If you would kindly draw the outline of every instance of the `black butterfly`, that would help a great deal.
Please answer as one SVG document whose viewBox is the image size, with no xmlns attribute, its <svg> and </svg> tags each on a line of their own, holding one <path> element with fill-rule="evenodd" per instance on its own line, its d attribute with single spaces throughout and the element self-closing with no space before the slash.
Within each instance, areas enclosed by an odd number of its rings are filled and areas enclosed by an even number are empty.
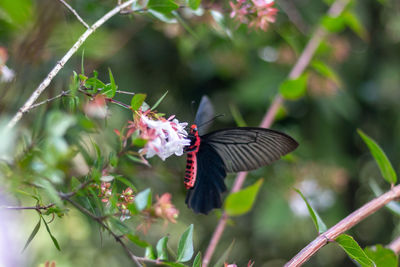
<svg viewBox="0 0 400 267">
<path fill-rule="evenodd" d="M 198 109 L 195 119 L 195 124 L 192 125 L 188 137 L 191 142 L 189 146 L 185 147 L 185 151 L 188 155 L 187 160 L 186 172 L 184 182 L 188 191 L 186 199 L 186 204 L 196 212 L 206 214 L 214 208 L 220 208 L 222 205 L 221 194 L 227 190 L 224 180 L 227 172 L 236 172 L 253 170 L 277 160 L 282 156 L 292 151 L 297 148 L 298 144 L 294 139 L 283 133 L 268 129 L 256 127 L 239 127 L 220 130 L 203 135 L 206 127 L 202 127 L 199 131 L 196 126 L 202 126 L 211 121 L 214 115 L 213 107 L 208 97 L 203 96 Z"/>
</svg>

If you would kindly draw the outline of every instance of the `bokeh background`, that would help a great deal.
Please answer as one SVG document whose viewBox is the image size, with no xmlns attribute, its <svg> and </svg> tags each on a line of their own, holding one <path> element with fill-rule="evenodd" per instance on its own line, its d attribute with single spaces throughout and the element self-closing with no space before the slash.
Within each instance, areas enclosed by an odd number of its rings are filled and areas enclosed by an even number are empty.
<svg viewBox="0 0 400 267">
<path fill-rule="evenodd" d="M 365 29 L 357 34 L 346 28 L 330 35 L 318 49 L 314 58 L 324 62 L 336 72 L 339 79 L 332 81 L 310 68 L 307 94 L 299 100 L 285 102 L 272 128 L 283 131 L 294 137 L 301 145 L 289 158 L 252 172 L 246 180 L 246 186 L 252 184 L 261 177 L 265 179 L 253 210 L 247 215 L 231 218 L 213 259 L 217 260 L 234 240 L 234 245 L 228 260 L 244 267 L 249 260 L 255 260 L 255 266 L 281 266 L 317 235 L 305 205 L 292 188 L 300 189 L 330 227 L 374 196 L 371 186 L 374 182 L 384 190 L 388 189 L 373 159 L 356 131 L 358 127 L 375 139 L 387 154 L 395 169 L 399 171 L 400 145 L 398 135 L 400 131 L 399 101 L 400 97 L 400 2 L 396 0 L 352 1 L 351 7 Z M 100 78 L 108 80 L 108 67 L 112 70 L 120 90 L 148 94 L 147 103 L 154 103 L 168 90 L 168 94 L 157 110 L 176 117 L 183 121 L 192 122 L 198 102 L 204 93 L 210 97 L 218 114 L 225 114 L 214 122 L 213 129 L 234 126 L 239 122 L 252 126 L 258 125 L 288 73 L 329 6 L 326 2 L 314 0 L 279 0 L 277 21 L 266 32 L 253 30 L 228 20 L 226 28 L 221 27 L 207 11 L 200 17 L 180 10 L 186 25 L 158 21 L 144 14 L 116 16 L 90 37 L 84 46 L 84 64 L 87 75 L 97 69 Z M 52 0 L 0 0 L 0 45 L 8 54 L 6 65 L 17 74 L 12 81 L 0 83 L 0 115 L 3 122 L 17 111 L 50 70 L 72 45 L 84 29 L 60 2 Z M 64 217 L 49 224 L 62 249 L 61 253 L 56 250 L 43 227 L 24 254 L 18 254 L 38 220 L 35 211 L 3 213 L 0 234 L 4 241 L 6 231 L 16 248 L 14 253 L 19 259 L 15 266 L 37 266 L 47 261 L 55 261 L 58 266 L 126 266 L 131 264 L 118 244 L 87 217 L 72 208 Z M 182 182 L 186 158 L 171 157 L 164 162 L 157 158 L 150 159 L 150 168 L 124 159 L 117 171 L 131 180 L 140 191 L 150 186 L 155 194 L 172 193 L 174 205 L 180 210 L 178 223 L 165 225 L 163 221 L 155 222 L 147 234 L 138 233 L 155 246 L 158 239 L 170 233 L 170 247 L 175 249 L 180 235 L 189 224 L 194 224 L 195 250 L 205 251 L 220 214 L 217 210 L 207 216 L 195 214 L 184 205 L 185 190 Z M 0 140 L 10 153 L 17 153 L 22 135 L 36 145 L 42 141 L 46 116 L 54 110 L 61 110 L 73 114 L 82 113 L 83 98 L 75 112 L 69 109 L 66 101 L 58 100 L 30 111 L 18 125 L 20 133 L 14 140 Z M 361 245 L 387 244 L 400 233 L 398 217 L 384 208 L 349 231 Z M 85 136 L 69 134 L 67 140 L 71 146 L 83 138 L 95 140 L 106 153 L 117 145 L 113 129 L 120 129 L 132 114 L 116 106 L 110 105 L 111 116 L 105 121 L 96 121 L 96 130 Z M 68 88 L 73 71 L 81 71 L 81 48 L 57 76 L 40 99 L 45 100 Z M 306 266 L 354 266 L 337 245 L 331 244 L 321 249 Z M 115 5 L 115 1 L 68 1 L 88 23 L 92 23 Z M 229 2 L 202 2 L 219 10 L 228 18 Z M 75 174 L 86 169 L 78 158 L 67 172 Z M 16 202 L 7 189 L 14 181 L 4 181 L 3 197 Z M 134 230 L 140 222 L 134 218 L 127 222 Z M 118 100 L 129 103 L 131 96 L 117 95 Z M 22 197 L 22 204 L 34 206 L 34 201 Z M 225 181 L 231 187 L 235 176 L 230 174 Z M 144 249 L 134 248 L 141 255 Z M 2 250 L 12 249 L 0 244 Z"/>
</svg>

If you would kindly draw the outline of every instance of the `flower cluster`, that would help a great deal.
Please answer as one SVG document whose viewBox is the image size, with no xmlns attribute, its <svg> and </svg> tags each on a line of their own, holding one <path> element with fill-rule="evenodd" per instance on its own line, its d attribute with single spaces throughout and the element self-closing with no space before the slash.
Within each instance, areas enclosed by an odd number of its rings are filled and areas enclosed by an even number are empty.
<svg viewBox="0 0 400 267">
<path fill-rule="evenodd" d="M 162 218 L 167 222 L 169 221 L 173 223 L 176 223 L 176 218 L 178 217 L 179 213 L 179 212 L 171 202 L 172 197 L 170 193 L 164 193 L 161 197 L 157 196 L 157 201 L 154 205 L 154 209 L 156 217 Z"/>
<path fill-rule="evenodd" d="M 133 190 L 129 187 L 124 190 L 123 190 L 121 194 L 118 194 L 118 201 L 116 204 L 121 214 L 120 220 L 123 221 L 130 218 L 130 212 L 128 208 L 128 205 L 133 203 L 134 201 L 134 194 Z M 102 182 L 99 188 L 99 192 L 98 197 L 101 198 L 101 201 L 108 204 L 112 195 L 111 183 L 109 182 Z"/>
<path fill-rule="evenodd" d="M 236 0 L 236 3 L 231 1 L 230 4 L 232 11 L 229 17 L 233 18 L 241 23 L 248 24 L 250 28 L 258 28 L 266 32 L 269 23 L 275 22 L 275 17 L 278 11 L 279 10 L 273 7 L 275 1 L 271 0 Z"/>
<path fill-rule="evenodd" d="M 167 119 L 149 110 L 145 111 L 139 110 L 135 112 L 134 121 L 128 122 L 127 131 L 123 137 L 117 130 L 116 132 L 122 139 L 125 147 L 128 139 L 135 133 L 136 133 L 138 137 L 146 142 L 145 146 L 138 152 L 142 155 L 146 155 L 147 159 L 157 155 L 163 160 L 174 154 L 178 156 L 182 156 L 184 147 L 190 145 L 190 140 L 186 138 L 188 133 L 184 130 L 188 123 L 180 123 L 173 115 Z"/>
<path fill-rule="evenodd" d="M 156 219 L 160 218 L 164 219 L 164 226 L 169 222 L 176 223 L 176 218 L 177 219 L 179 214 L 179 210 L 173 205 L 171 201 L 172 195 L 169 193 L 164 193 L 161 197 L 157 196 L 157 202 L 152 205 L 152 207 L 146 210 L 142 211 L 142 213 L 144 216 L 144 222 L 138 226 L 137 230 L 142 230 L 146 234 L 151 226 L 156 220 Z"/>
</svg>

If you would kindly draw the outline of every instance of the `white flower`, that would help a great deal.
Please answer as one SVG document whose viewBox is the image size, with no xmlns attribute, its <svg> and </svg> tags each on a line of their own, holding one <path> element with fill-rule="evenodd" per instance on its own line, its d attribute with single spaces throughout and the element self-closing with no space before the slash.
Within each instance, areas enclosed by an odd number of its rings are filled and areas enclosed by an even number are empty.
<svg viewBox="0 0 400 267">
<path fill-rule="evenodd" d="M 187 133 L 184 128 L 187 126 L 187 123 L 181 123 L 176 119 L 171 120 L 172 118 L 168 120 L 163 119 L 159 120 L 150 120 L 147 116 L 143 115 L 141 117 L 142 122 L 151 130 L 155 130 L 155 138 L 149 140 L 144 149 L 140 151 L 146 153 L 146 157 L 149 158 L 153 157 L 155 155 L 159 156 L 163 161 L 168 157 L 174 154 L 178 156 L 182 156 L 184 147 L 190 145 L 190 140 L 186 139 Z"/>
<path fill-rule="evenodd" d="M 16 73 L 5 65 L 0 68 L 0 82 L 10 82 L 14 78 L 15 74 Z"/>
</svg>

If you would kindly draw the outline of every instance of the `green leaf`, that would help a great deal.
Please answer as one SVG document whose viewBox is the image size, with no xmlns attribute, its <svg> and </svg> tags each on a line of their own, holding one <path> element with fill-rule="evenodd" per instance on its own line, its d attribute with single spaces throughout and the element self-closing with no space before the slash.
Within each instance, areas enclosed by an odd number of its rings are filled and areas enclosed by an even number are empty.
<svg viewBox="0 0 400 267">
<path fill-rule="evenodd" d="M 161 103 L 168 93 L 168 91 L 167 91 L 161 96 L 162 97 L 158 99 L 156 103 L 152 106 L 150 110 L 153 110 L 157 108 L 160 103 Z"/>
<path fill-rule="evenodd" d="M 184 262 L 189 261 L 192 257 L 194 252 L 193 245 L 193 225 L 192 223 L 182 235 L 179 241 L 178 247 L 177 260 L 179 262 Z"/>
<path fill-rule="evenodd" d="M 169 0 L 149 0 L 147 7 L 149 9 L 150 9 L 154 10 L 163 14 L 167 14 L 179 8 L 179 5 L 174 2 L 175 1 Z"/>
<path fill-rule="evenodd" d="M 38 222 L 31 233 L 22 251 L 22 252 L 25 251 L 25 250 L 36 235 L 38 232 L 40 228 L 41 224 L 41 219 L 40 217 Z"/>
<path fill-rule="evenodd" d="M 299 77 L 295 79 L 289 79 L 283 82 L 280 86 L 279 91 L 284 98 L 290 100 L 295 100 L 300 98 L 305 95 L 307 86 L 308 75 L 309 74 L 305 73 Z"/>
<path fill-rule="evenodd" d="M 334 82 L 338 85 L 342 84 L 341 83 L 339 76 L 335 73 L 335 71 L 323 62 L 322 61 L 314 60 L 311 64 L 312 68 L 316 70 L 318 73 Z"/>
<path fill-rule="evenodd" d="M 152 202 L 152 196 L 150 188 L 147 189 L 137 194 L 134 201 L 135 201 L 135 204 L 138 210 L 141 211 L 145 209 L 150 207 Z"/>
<path fill-rule="evenodd" d="M 168 260 L 167 245 L 168 240 L 168 236 L 161 238 L 157 243 L 156 247 L 157 253 L 157 259 L 165 261 L 166 260 Z"/>
<path fill-rule="evenodd" d="M 129 240 L 135 244 L 140 247 L 145 248 L 149 247 L 150 245 L 149 243 L 140 239 L 140 237 L 129 233 L 125 235 Z"/>
<path fill-rule="evenodd" d="M 202 265 L 202 256 L 200 251 L 199 251 L 194 260 L 192 267 L 201 267 Z"/>
<path fill-rule="evenodd" d="M 300 195 L 306 204 L 310 215 L 318 232 L 320 234 L 326 231 L 327 229 L 327 227 L 318 214 L 311 206 L 305 197 L 301 192 L 301 191 L 295 188 L 294 190 Z"/>
<path fill-rule="evenodd" d="M 117 88 L 117 84 L 116 86 L 115 81 L 112 73 L 110 67 L 109 70 L 109 76 L 112 92 L 112 96 L 110 97 L 114 97 L 116 93 Z"/>
<path fill-rule="evenodd" d="M 263 179 L 259 179 L 257 182 L 250 186 L 237 192 L 230 194 L 227 198 L 225 202 L 225 210 L 229 216 L 236 216 L 241 215 L 251 210 L 256 198 L 258 192 L 263 182 Z"/>
<path fill-rule="evenodd" d="M 181 263 L 173 262 L 163 262 L 163 265 L 165 265 L 173 267 L 187 267 L 187 266 Z"/>
<path fill-rule="evenodd" d="M 377 245 L 370 247 L 366 247 L 364 250 L 367 256 L 372 260 L 373 260 L 376 265 L 376 267 L 397 267 L 398 265 L 398 256 L 391 249 L 385 248 L 381 245 Z"/>
<path fill-rule="evenodd" d="M 361 23 L 359 19 L 353 12 L 347 11 L 343 13 L 342 16 L 347 26 L 353 31 L 361 38 L 365 40 L 367 39 L 367 32 L 363 25 Z"/>
<path fill-rule="evenodd" d="M 371 153 L 378 165 L 382 175 L 385 180 L 392 184 L 395 184 L 397 180 L 397 176 L 389 160 L 384 152 L 376 142 L 362 131 L 359 128 L 357 131 L 361 137 L 367 145 Z"/>
<path fill-rule="evenodd" d="M 92 78 L 88 78 L 85 83 L 85 87 L 87 87 L 92 89 L 91 93 L 97 93 L 97 90 L 106 87 L 106 85 L 96 77 L 90 77 Z"/>
<path fill-rule="evenodd" d="M 51 200 L 56 203 L 56 205 L 62 208 L 64 207 L 64 205 L 59 196 L 57 191 L 54 187 L 52 183 L 45 179 L 41 179 L 41 180 L 36 183 L 40 185 L 44 188 L 44 189 L 48 195 Z"/>
<path fill-rule="evenodd" d="M 46 229 L 50 236 L 54 244 L 57 249 L 57 250 L 61 251 L 60 247 L 56 238 L 53 236 L 47 223 L 43 217 L 41 217 L 45 225 Z"/>
<path fill-rule="evenodd" d="M 136 187 L 132 184 L 130 180 L 122 176 L 118 175 L 119 176 L 115 176 L 115 179 L 121 182 L 135 191 L 137 191 Z"/>
<path fill-rule="evenodd" d="M 226 250 L 222 255 L 214 266 L 215 267 L 223 267 L 225 262 L 229 261 L 228 260 L 229 255 L 231 251 L 233 248 L 235 242 L 234 239 Z"/>
<path fill-rule="evenodd" d="M 84 51 L 86 50 L 82 49 L 81 64 L 81 73 L 84 77 L 85 74 L 84 67 Z"/>
<path fill-rule="evenodd" d="M 363 267 L 375 266 L 374 263 L 361 248 L 355 240 L 351 236 L 344 234 L 342 234 L 336 238 L 336 242 L 340 245 L 347 254 L 347 255 L 358 263 Z"/>
<path fill-rule="evenodd" d="M 133 111 L 134 109 L 134 111 L 139 109 L 142 105 L 146 97 L 146 94 L 135 94 L 132 98 L 131 103 L 131 107 Z"/>
<path fill-rule="evenodd" d="M 155 260 L 156 258 L 154 250 L 152 247 L 153 246 L 147 246 L 145 250 L 145 255 L 144 257 L 148 259 L 151 259 Z"/>
<path fill-rule="evenodd" d="M 188 4 L 191 9 L 193 10 L 197 10 L 200 5 L 201 1 L 202 0 L 188 0 Z"/>
<path fill-rule="evenodd" d="M 327 15 L 322 18 L 322 22 L 321 22 L 324 28 L 330 32 L 336 33 L 339 32 L 343 31 L 346 27 L 346 24 L 344 19 L 342 16 L 334 17 L 332 17 Z"/>
</svg>

